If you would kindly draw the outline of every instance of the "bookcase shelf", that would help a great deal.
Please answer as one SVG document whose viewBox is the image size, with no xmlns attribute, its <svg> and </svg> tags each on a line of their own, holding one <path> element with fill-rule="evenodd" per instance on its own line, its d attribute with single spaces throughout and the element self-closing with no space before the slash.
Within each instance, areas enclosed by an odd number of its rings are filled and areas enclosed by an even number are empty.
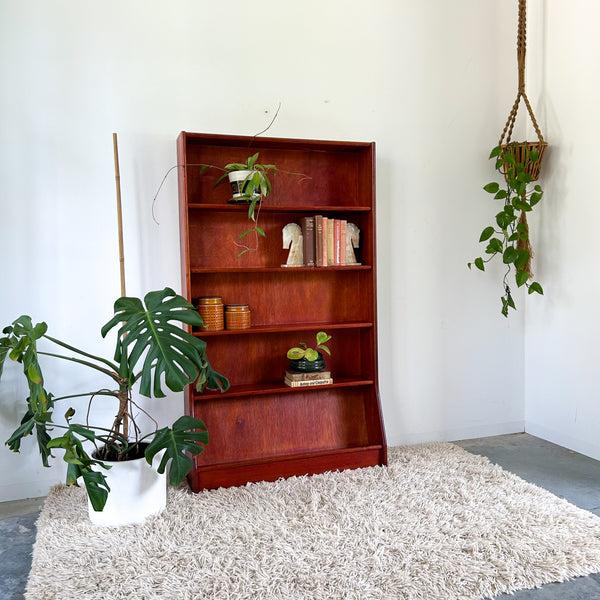
<svg viewBox="0 0 600 600">
<path fill-rule="evenodd" d="M 194 394 L 195 398 L 200 400 L 207 397 L 219 399 L 225 399 L 233 397 L 248 396 L 281 394 L 306 392 L 317 394 L 326 389 L 332 389 L 346 387 L 368 386 L 374 384 L 373 380 L 357 377 L 342 377 L 334 379 L 334 383 L 322 386 L 300 387 L 293 388 L 287 386 L 281 381 L 256 384 L 238 385 L 232 385 L 228 391 L 224 393 L 216 391 L 206 391 L 202 394 Z"/>
<path fill-rule="evenodd" d="M 201 338 L 217 336 L 240 335 L 247 335 L 267 333 L 271 333 L 275 334 L 283 332 L 313 331 L 326 327 L 329 332 L 338 329 L 345 329 L 366 328 L 374 326 L 373 322 L 347 322 L 337 323 L 333 322 L 323 323 L 314 323 L 282 324 L 256 327 L 258 326 L 253 326 L 247 329 L 211 331 L 193 331 L 194 335 Z"/>
<path fill-rule="evenodd" d="M 186 413 L 205 421 L 211 440 L 202 454 L 195 457 L 189 480 L 194 491 L 338 469 L 387 464 L 387 450 L 379 400 L 377 357 L 374 143 L 290 139 L 201 134 L 182 132 L 178 139 L 181 264 L 183 294 L 191 301 L 203 296 L 222 296 L 224 304 L 249 304 L 252 326 L 246 330 L 194 331 L 194 335 L 207 341 L 207 355 L 213 367 L 229 378 L 232 387 L 225 393 L 209 391 L 199 394 L 190 386 L 185 393 Z M 318 214 L 354 223 L 361 232 L 356 265 L 284 268 L 288 251 L 282 244 L 282 228 L 289 222 L 301 223 L 303 217 Z M 259 162 L 277 165 L 271 193 L 261 204 L 259 218 L 267 237 L 259 238 L 256 250 L 238 257 L 237 237 L 248 227 L 247 206 L 230 204 L 227 185 L 213 186 L 222 170 L 197 168 L 203 164 L 218 166 L 241 161 L 259 151 Z M 332 384 L 290 388 L 282 382 L 289 363 L 285 356 L 288 348 L 304 341 L 311 345 L 318 330 L 330 333 L 332 357 L 326 356 L 326 369 L 331 372 Z"/>
<path fill-rule="evenodd" d="M 296 213 L 351 213 L 370 212 L 372 207 L 366 206 L 357 206 L 347 207 L 342 205 L 334 206 L 313 206 L 305 208 L 297 205 L 291 206 L 265 206 L 260 207 L 261 212 Z M 247 212 L 247 206 L 236 204 L 209 204 L 195 203 L 188 206 L 189 210 L 195 210 L 213 212 Z"/>
<path fill-rule="evenodd" d="M 274 273 L 299 274 L 308 271 L 314 272 L 315 271 L 367 271 L 372 269 L 371 265 L 342 265 L 338 266 L 316 267 L 249 267 L 245 268 L 235 267 L 224 267 L 220 269 L 213 267 L 209 268 L 195 267 L 190 268 L 191 274 L 214 273 L 244 273 L 248 274 L 257 273 Z"/>
</svg>

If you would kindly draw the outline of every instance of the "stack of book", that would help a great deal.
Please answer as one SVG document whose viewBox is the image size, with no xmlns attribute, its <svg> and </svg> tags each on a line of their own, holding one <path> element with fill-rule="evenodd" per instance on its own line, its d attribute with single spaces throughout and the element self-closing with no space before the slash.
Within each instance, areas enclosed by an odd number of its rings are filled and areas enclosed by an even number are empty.
<svg viewBox="0 0 600 600">
<path fill-rule="evenodd" d="M 330 218 L 319 215 L 304 217 L 301 222 L 303 241 L 304 265 L 308 267 L 319 267 L 347 265 L 347 248 L 348 224 L 346 220 Z"/>
<path fill-rule="evenodd" d="M 308 387 L 320 385 L 324 385 L 333 383 L 330 371 L 306 372 L 302 372 L 290 370 L 287 370 L 285 375 L 284 382 L 288 387 Z"/>
</svg>

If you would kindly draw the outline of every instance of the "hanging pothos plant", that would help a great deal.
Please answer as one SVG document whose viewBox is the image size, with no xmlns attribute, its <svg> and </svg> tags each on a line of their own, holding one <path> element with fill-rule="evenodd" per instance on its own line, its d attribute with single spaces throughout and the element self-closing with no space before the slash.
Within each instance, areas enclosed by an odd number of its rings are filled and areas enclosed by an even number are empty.
<svg viewBox="0 0 600 600">
<path fill-rule="evenodd" d="M 505 294 L 501 297 L 501 313 L 507 318 L 510 308 L 516 309 L 509 282 L 513 273 L 517 287 L 526 286 L 529 294 L 536 293 L 543 294 L 542 286 L 534 280 L 531 268 L 532 251 L 530 246 L 529 229 L 526 216 L 542 199 L 543 191 L 540 185 L 530 186 L 532 180 L 531 167 L 538 159 L 538 150 L 519 152 L 524 146 L 513 143 L 495 147 L 490 154 L 490 159 L 495 159 L 495 168 L 503 176 L 504 186 L 496 182 L 489 183 L 482 189 L 493 195 L 493 199 L 502 201 L 504 205 L 501 211 L 496 214 L 494 223 L 484 228 L 478 241 L 486 244 L 484 257 L 479 257 L 467 265 L 470 269 L 473 263 L 480 271 L 485 271 L 485 265 L 499 256 L 506 268 L 502 283 Z M 515 157 L 523 158 L 520 162 Z"/>
</svg>

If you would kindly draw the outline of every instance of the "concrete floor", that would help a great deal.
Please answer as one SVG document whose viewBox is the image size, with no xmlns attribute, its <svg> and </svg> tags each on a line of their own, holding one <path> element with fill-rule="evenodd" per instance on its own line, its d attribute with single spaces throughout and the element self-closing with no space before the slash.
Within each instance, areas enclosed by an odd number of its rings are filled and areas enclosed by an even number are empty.
<svg viewBox="0 0 600 600">
<path fill-rule="evenodd" d="M 11 502 L 0 503 L 0 600 L 20 600 L 24 598 L 24 592 L 31 563 L 31 553 L 36 531 L 34 526 L 45 498 L 37 498 Z"/>
<path fill-rule="evenodd" d="M 467 451 L 485 456 L 495 463 L 529 481 L 544 488 L 576 505 L 600 516 L 600 462 L 526 434 L 507 435 L 455 442 Z M 39 499 L 0 503 L 0 600 L 22 600 L 31 561 L 32 546 L 35 539 L 35 523 L 44 499 Z M 538 589 L 521 591 L 514 594 L 497 596 L 498 600 L 600 600 L 600 573 L 559 584 L 550 584 Z"/>
<path fill-rule="evenodd" d="M 487 457 L 494 463 L 519 476 L 523 479 L 544 488 L 575 505 L 600 516 L 600 462 L 527 434 L 506 435 L 454 442 L 469 452 Z M 516 592 L 512 595 L 501 595 L 495 598 L 499 600 L 600 600 L 600 573 L 557 584 L 549 584 L 537 589 Z"/>
</svg>

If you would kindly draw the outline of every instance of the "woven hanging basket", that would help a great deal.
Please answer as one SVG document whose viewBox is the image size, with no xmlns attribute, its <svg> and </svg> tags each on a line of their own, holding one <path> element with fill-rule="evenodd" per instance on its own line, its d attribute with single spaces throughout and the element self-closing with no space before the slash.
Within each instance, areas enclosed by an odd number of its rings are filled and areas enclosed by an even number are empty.
<svg viewBox="0 0 600 600">
<path fill-rule="evenodd" d="M 524 163 L 525 170 L 534 180 L 538 179 L 545 150 L 548 144 L 544 139 L 525 91 L 525 66 L 526 44 L 526 0 L 519 0 L 519 16 L 517 45 L 518 75 L 519 79 L 518 88 L 518 93 L 499 141 L 504 153 L 509 152 L 513 155 L 517 163 Z M 538 138 L 538 142 L 512 142 L 511 137 L 521 99 L 523 99 Z M 537 156 L 534 161 L 530 157 L 533 151 L 537 151 Z"/>
<path fill-rule="evenodd" d="M 534 182 L 539 178 L 543 156 L 548 144 L 543 139 L 536 142 L 512 142 L 500 144 L 503 150 L 503 153 L 508 152 L 513 155 L 516 163 L 523 163 L 525 170 L 531 177 Z M 531 160 L 531 152 L 537 152 L 537 156 L 536 160 Z"/>
</svg>

